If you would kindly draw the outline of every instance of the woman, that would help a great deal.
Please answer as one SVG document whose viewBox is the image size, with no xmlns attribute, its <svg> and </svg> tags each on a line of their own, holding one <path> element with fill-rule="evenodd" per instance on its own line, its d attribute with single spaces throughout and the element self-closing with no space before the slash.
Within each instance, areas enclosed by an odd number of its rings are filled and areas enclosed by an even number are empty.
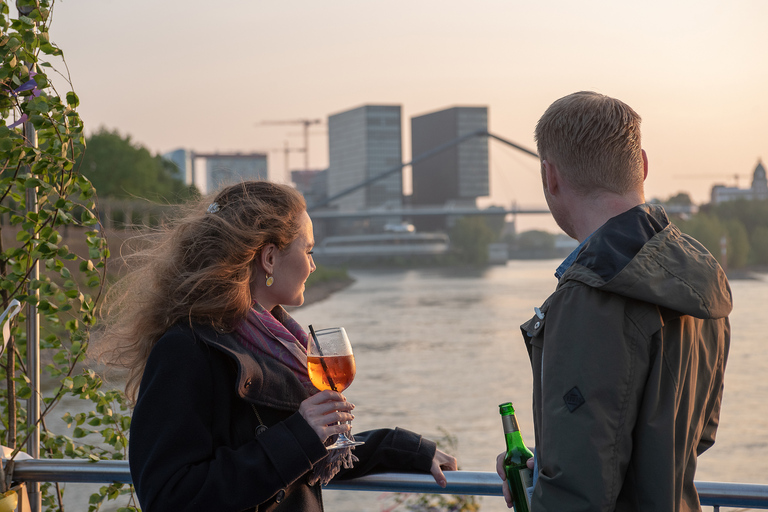
<svg viewBox="0 0 768 512">
<path fill-rule="evenodd" d="M 313 228 L 301 194 L 288 186 L 256 181 L 234 185 L 222 190 L 206 208 L 203 203 L 169 227 L 139 252 L 140 266 L 120 281 L 114 291 L 116 309 L 104 338 L 118 344 L 119 361 L 130 369 L 126 391 L 135 404 L 130 433 L 129 458 L 132 478 L 144 512 L 165 511 L 322 510 L 321 485 L 333 478 L 356 477 L 375 470 L 419 470 L 431 472 L 438 484 L 446 486 L 442 469 L 456 470 L 456 459 L 437 449 L 434 443 L 403 429 L 382 429 L 355 436 L 366 443 L 353 450 L 325 450 L 338 433 L 349 431 L 353 407 L 339 392 L 315 390 L 308 379 L 306 365 L 307 335 L 281 306 L 303 304 L 304 283 L 315 267 L 312 257 Z"/>
</svg>

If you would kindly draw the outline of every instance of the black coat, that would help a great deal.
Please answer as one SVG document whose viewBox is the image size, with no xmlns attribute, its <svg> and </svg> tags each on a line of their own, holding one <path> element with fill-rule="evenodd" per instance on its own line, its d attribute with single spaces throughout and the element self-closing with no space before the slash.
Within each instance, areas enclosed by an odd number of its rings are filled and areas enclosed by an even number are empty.
<svg viewBox="0 0 768 512">
<path fill-rule="evenodd" d="M 132 479 L 144 512 L 173 511 L 316 511 L 323 511 L 320 485 L 308 486 L 307 475 L 314 465 L 328 454 L 317 435 L 297 411 L 300 403 L 309 395 L 291 371 L 273 360 L 256 356 L 244 348 L 229 334 L 220 334 L 210 328 L 176 325 L 157 342 L 147 362 L 131 424 L 129 456 Z M 354 435 L 364 443 L 353 451 L 360 460 L 352 470 L 343 470 L 335 478 L 349 478 L 384 470 L 430 470 L 436 444 L 404 429 L 383 429 Z M 269 429 L 257 434 L 258 414 Z"/>
</svg>

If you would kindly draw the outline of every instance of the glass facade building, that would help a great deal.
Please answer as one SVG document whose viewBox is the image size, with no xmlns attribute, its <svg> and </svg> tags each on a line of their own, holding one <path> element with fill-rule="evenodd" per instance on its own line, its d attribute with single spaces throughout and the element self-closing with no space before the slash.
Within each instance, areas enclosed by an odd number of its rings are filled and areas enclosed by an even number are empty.
<svg viewBox="0 0 768 512">
<path fill-rule="evenodd" d="M 476 197 L 489 196 L 489 153 L 487 136 L 476 136 L 464 141 L 412 166 L 413 178 L 413 206 L 456 204 L 476 206 Z M 478 130 L 488 131 L 488 107 L 455 107 L 411 118 L 412 152 L 413 159 L 441 145 Z"/>
<path fill-rule="evenodd" d="M 329 166 L 327 173 L 327 194 L 331 197 L 349 188 L 388 171 L 402 164 L 401 106 L 397 105 L 367 105 L 328 116 Z M 384 178 L 339 198 L 330 205 L 342 210 L 354 210 L 378 208 L 400 208 L 402 204 L 402 170 L 400 169 Z"/>
<path fill-rule="evenodd" d="M 210 193 L 215 192 L 224 187 L 245 180 L 267 180 L 267 155 L 260 153 L 243 154 L 237 153 L 226 154 L 222 153 L 204 154 L 196 153 L 195 158 L 205 158 L 205 170 L 206 176 L 204 193 Z"/>
</svg>

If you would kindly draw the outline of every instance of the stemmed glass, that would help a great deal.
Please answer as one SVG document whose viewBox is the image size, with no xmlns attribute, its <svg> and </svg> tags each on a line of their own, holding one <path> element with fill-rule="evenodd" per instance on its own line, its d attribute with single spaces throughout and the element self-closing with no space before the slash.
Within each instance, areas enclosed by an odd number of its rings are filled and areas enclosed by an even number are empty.
<svg viewBox="0 0 768 512">
<path fill-rule="evenodd" d="M 332 390 L 340 392 L 346 389 L 353 381 L 356 371 L 354 356 L 345 329 L 341 327 L 322 329 L 315 331 L 310 324 L 309 328 L 311 334 L 307 353 L 309 378 L 314 386 L 320 390 Z M 361 445 L 365 443 L 350 440 L 344 433 L 340 433 L 335 443 L 326 449 L 335 449 Z"/>
</svg>

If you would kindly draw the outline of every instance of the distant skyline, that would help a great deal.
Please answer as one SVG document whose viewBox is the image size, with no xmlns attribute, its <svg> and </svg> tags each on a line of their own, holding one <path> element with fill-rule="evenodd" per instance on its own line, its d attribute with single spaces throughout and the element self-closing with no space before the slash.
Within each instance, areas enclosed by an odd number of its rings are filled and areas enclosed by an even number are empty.
<svg viewBox="0 0 768 512">
<path fill-rule="evenodd" d="M 55 4 L 51 38 L 64 52 L 87 130 L 115 129 L 158 154 L 182 147 L 201 152 L 268 152 L 270 178 L 287 182 L 283 150 L 286 140 L 294 149 L 303 146 L 301 125 L 260 125 L 264 120 L 322 119 L 324 124 L 311 126 L 310 167 L 325 168 L 328 162 L 326 124 L 328 115 L 366 104 L 402 105 L 404 160 L 410 160 L 410 117 L 453 106 L 488 106 L 490 131 L 534 150 L 533 132 L 536 121 L 552 101 L 577 90 L 592 90 L 624 100 L 643 117 L 643 145 L 649 155 L 650 171 L 646 186 L 647 197 L 666 198 L 684 190 L 698 203 L 706 202 L 714 184 L 748 186 L 758 159 L 768 160 L 768 29 L 768 3 L 761 0 L 648 1 L 629 5 L 607 0 L 520 2 L 512 0 L 479 0 L 470 4 L 453 0 L 329 1 L 247 2 L 186 0 L 116 2 L 112 0 L 61 0 Z M 543 206 L 538 161 L 495 142 L 490 142 L 491 196 L 481 204 Z M 520 220 L 521 228 L 555 226 L 545 215 Z M 290 153 L 291 168 L 303 168 L 303 154 Z"/>
</svg>

